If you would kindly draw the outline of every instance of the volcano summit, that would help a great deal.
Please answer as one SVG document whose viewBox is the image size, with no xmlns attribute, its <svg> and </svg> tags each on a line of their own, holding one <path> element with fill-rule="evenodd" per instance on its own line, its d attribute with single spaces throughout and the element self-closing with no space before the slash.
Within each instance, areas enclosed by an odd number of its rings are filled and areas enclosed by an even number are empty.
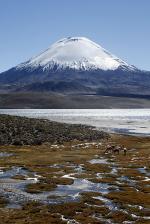
<svg viewBox="0 0 150 224">
<path fill-rule="evenodd" d="M 84 37 L 69 37 L 60 40 L 50 46 L 47 50 L 23 63 L 20 64 L 0 74 L 0 90 L 1 94 L 16 93 L 26 93 L 41 92 L 50 94 L 77 95 L 87 95 L 108 96 L 145 98 L 150 97 L 150 72 L 143 71 L 129 64 L 115 56 L 96 43 Z"/>
<path fill-rule="evenodd" d="M 16 67 L 19 69 L 25 69 L 25 68 L 33 70 L 38 68 L 42 68 L 43 72 L 45 70 L 64 70 L 69 68 L 70 69 L 83 71 L 87 70 L 94 70 L 98 69 L 105 70 L 114 70 L 120 67 L 124 67 L 127 69 L 133 69 L 134 71 L 134 67 L 130 66 L 126 63 L 118 58 L 112 55 L 99 45 L 86 38 L 82 37 L 68 37 L 70 38 L 65 38 L 55 43 L 49 48 L 45 51 L 39 55 L 31 59 L 27 62 Z"/>
</svg>

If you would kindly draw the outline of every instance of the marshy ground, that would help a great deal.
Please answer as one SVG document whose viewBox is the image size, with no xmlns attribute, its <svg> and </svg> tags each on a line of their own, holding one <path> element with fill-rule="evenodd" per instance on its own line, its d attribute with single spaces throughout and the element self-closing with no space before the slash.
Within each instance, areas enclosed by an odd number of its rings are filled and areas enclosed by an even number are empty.
<svg viewBox="0 0 150 224">
<path fill-rule="evenodd" d="M 150 223 L 150 138 L 134 137 L 130 136 L 112 135 L 110 139 L 104 139 L 92 142 L 86 141 L 72 141 L 61 144 L 53 144 L 49 143 L 36 146 L 0 146 L 0 223 L 5 224 L 5 223 L 22 224 L 26 223 L 35 224 L 46 223 L 44 224 L 55 223 L 81 224 L 90 223 L 125 223 L 123 224 L 134 223 L 139 224 L 146 223 Z M 121 144 L 129 149 L 125 157 L 122 152 L 119 155 L 105 154 L 105 147 L 109 142 L 115 144 Z"/>
</svg>

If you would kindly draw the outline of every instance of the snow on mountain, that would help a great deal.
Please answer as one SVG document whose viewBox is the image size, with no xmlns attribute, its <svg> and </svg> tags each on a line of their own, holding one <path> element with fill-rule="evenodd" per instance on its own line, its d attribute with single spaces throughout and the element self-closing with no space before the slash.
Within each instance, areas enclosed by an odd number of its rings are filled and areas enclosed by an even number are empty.
<svg viewBox="0 0 150 224">
<path fill-rule="evenodd" d="M 46 70 L 56 69 L 57 67 L 57 70 L 69 68 L 69 69 L 82 70 L 92 70 L 99 69 L 107 71 L 108 70 L 115 70 L 121 67 L 122 69 L 127 70 L 133 70 L 137 69 L 133 66 L 127 64 L 127 63 L 113 55 L 107 51 L 99 45 L 92 41 L 84 37 L 67 37 L 69 38 L 65 38 L 58 41 L 52 45 L 45 51 L 39 55 L 30 59 L 30 60 L 17 66 L 16 69 L 18 70 L 23 69 L 34 70 L 40 67 L 43 71 Z"/>
</svg>

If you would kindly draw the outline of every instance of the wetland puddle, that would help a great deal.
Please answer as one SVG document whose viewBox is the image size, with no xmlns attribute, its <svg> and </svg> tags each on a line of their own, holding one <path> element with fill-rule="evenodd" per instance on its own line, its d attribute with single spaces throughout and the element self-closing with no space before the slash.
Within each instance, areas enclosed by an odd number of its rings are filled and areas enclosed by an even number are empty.
<svg viewBox="0 0 150 224">
<path fill-rule="evenodd" d="M 92 183 L 92 182 L 85 179 L 75 179 L 73 184 L 71 185 L 58 185 L 58 186 L 55 191 L 54 191 L 49 194 L 57 196 L 64 198 L 62 199 L 66 201 L 78 200 L 80 198 L 80 194 L 84 192 L 97 192 L 103 194 L 107 194 L 109 191 L 109 185 L 107 184 L 96 183 Z"/>
<path fill-rule="evenodd" d="M 11 169 L 7 170 L 3 170 L 3 168 L 1 168 L 0 177 L 0 194 L 5 196 L 9 201 L 10 203 L 10 207 L 16 207 L 17 205 L 30 200 L 40 200 L 42 197 L 43 199 L 43 194 L 30 194 L 26 192 L 25 193 L 25 188 L 27 185 L 28 184 L 32 184 L 37 182 L 38 180 L 38 176 L 34 173 L 32 173 L 26 169 L 22 167 L 12 167 Z M 18 176 L 18 178 L 17 179 L 14 177 Z"/>
<path fill-rule="evenodd" d="M 90 172 L 84 166 L 84 164 L 76 164 L 71 162 L 67 162 L 64 164 L 54 164 L 47 167 L 52 168 L 57 168 L 60 170 L 56 172 L 52 171 L 56 179 L 57 178 L 68 178 L 73 180 L 73 183 L 64 185 L 63 184 L 57 185 L 55 189 L 50 191 L 45 191 L 38 193 L 30 193 L 26 192 L 26 188 L 28 184 L 34 184 L 40 182 L 40 178 L 43 177 L 38 175 L 34 172 L 32 172 L 24 167 L 16 167 L 14 166 L 7 170 L 5 167 L 0 167 L 0 194 L 4 196 L 9 202 L 6 208 L 19 208 L 23 204 L 30 201 L 36 201 L 41 202 L 45 204 L 56 204 L 68 202 L 79 201 L 82 197 L 82 193 L 88 192 L 92 192 L 99 193 L 99 196 L 92 196 L 93 200 L 98 200 L 103 203 L 97 206 L 100 207 L 106 206 L 111 212 L 119 211 L 124 212 L 120 207 L 119 204 L 117 204 L 112 200 L 107 197 L 107 194 L 114 192 L 121 192 L 119 185 L 126 183 L 131 186 L 136 190 L 136 186 L 137 182 L 131 179 L 125 175 L 121 176 L 119 175 L 119 171 L 125 169 L 112 161 L 106 157 L 97 157 L 86 162 L 90 164 L 99 164 L 106 165 L 110 170 L 108 173 L 104 172 L 98 173 L 95 171 L 87 177 L 83 178 Z M 140 167 L 136 169 L 146 177 L 149 177 L 149 173 L 146 167 Z M 100 180 L 106 179 L 109 175 L 113 176 L 112 182 L 104 182 Z M 65 173 L 68 167 L 69 173 Z M 94 206 L 94 205 L 86 203 L 90 206 Z M 96 182 L 91 180 L 95 178 Z"/>
<path fill-rule="evenodd" d="M 0 194 L 4 195 L 8 199 L 10 203 L 7 207 L 12 207 L 16 208 L 19 205 L 25 202 L 32 201 L 39 201 L 43 203 L 53 204 L 65 202 L 75 201 L 79 200 L 83 192 L 96 192 L 101 194 L 101 200 L 106 202 L 106 206 L 114 207 L 113 203 L 112 203 L 102 196 L 111 192 L 109 187 L 113 187 L 113 190 L 118 190 L 118 187 L 111 185 L 107 183 L 95 183 L 85 178 L 80 178 L 80 175 L 86 174 L 86 170 L 84 168 L 84 164 L 78 164 L 66 163 L 65 165 L 61 164 L 56 164 L 49 166 L 51 167 L 58 168 L 62 169 L 66 167 L 72 168 L 74 172 L 70 174 L 66 174 L 59 178 L 69 178 L 73 180 L 73 183 L 69 185 L 58 185 L 54 190 L 38 193 L 26 193 L 26 186 L 29 184 L 33 184 L 39 182 L 39 176 L 23 167 L 15 167 L 15 166 L 8 170 L 4 170 L 1 167 L 0 174 Z M 99 158 L 97 159 L 93 159 L 88 162 L 94 164 L 100 163 L 103 164 L 108 164 L 107 159 L 103 158 Z M 117 172 L 115 168 L 112 168 L 112 172 L 116 173 Z M 58 172 L 63 174 L 62 170 Z M 79 177 L 74 177 L 79 174 Z M 14 177 L 18 176 L 18 178 Z"/>
<path fill-rule="evenodd" d="M 62 178 L 70 178 L 74 180 L 73 184 L 67 185 L 57 185 L 56 189 L 48 192 L 37 193 L 32 194 L 25 191 L 26 186 L 29 184 L 33 184 L 38 182 L 39 180 L 38 181 L 39 176 L 38 176 L 34 173 L 33 173 L 22 167 L 13 167 L 9 170 L 3 171 L 5 170 L 1 169 L 0 176 L 0 194 L 4 195 L 10 202 L 11 205 L 13 203 L 16 207 L 16 204 L 20 204 L 27 201 L 32 200 L 50 204 L 55 203 L 59 203 L 69 201 L 75 201 L 79 200 L 80 196 L 81 193 L 86 192 L 97 192 L 102 194 L 106 194 L 110 192 L 109 189 L 110 185 L 106 183 L 94 183 L 86 179 L 72 177 L 76 174 L 81 174 L 82 170 L 82 166 L 79 165 L 78 168 L 76 165 L 75 169 L 76 173 L 71 174 L 62 176 Z M 15 176 L 20 176 L 17 178 L 21 177 L 23 179 L 15 179 Z"/>
</svg>

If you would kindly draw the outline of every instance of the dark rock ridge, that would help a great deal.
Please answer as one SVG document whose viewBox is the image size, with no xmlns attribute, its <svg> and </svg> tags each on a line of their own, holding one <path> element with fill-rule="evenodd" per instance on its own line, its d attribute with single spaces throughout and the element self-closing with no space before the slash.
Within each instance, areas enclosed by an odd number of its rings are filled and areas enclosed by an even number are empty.
<svg viewBox="0 0 150 224">
<path fill-rule="evenodd" d="M 108 134 L 102 131 L 98 131 L 89 126 L 80 125 L 76 125 L 66 124 L 48 121 L 49 120 L 30 118 L 22 117 L 6 115 L 0 115 L 0 145 L 39 145 L 43 143 L 59 143 L 68 142 L 72 140 L 77 140 L 81 141 L 85 140 L 89 141 L 100 140 L 104 138 L 108 138 L 109 136 Z"/>
</svg>

